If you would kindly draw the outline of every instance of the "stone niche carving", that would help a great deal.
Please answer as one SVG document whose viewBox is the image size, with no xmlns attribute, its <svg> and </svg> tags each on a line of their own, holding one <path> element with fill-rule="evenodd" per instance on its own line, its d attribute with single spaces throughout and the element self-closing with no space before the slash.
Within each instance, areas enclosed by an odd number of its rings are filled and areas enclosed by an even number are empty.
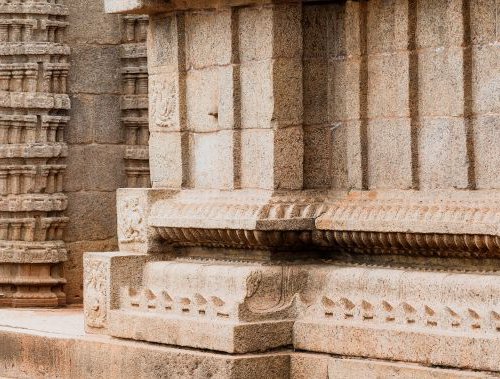
<svg viewBox="0 0 500 379">
<path fill-rule="evenodd" d="M 425 0 L 416 6 L 408 1 L 286 2 L 144 2 L 106 1 L 109 10 L 149 13 L 148 63 L 151 87 L 149 151 L 153 189 L 121 189 L 118 194 L 119 253 L 109 258 L 91 253 L 85 259 L 91 272 L 93 261 L 105 259 L 114 266 L 106 274 L 105 323 L 96 327 L 88 317 L 88 330 L 124 338 L 240 354 L 290 347 L 311 352 L 382 359 L 500 372 L 497 358 L 499 301 L 494 297 L 499 285 L 500 197 L 498 175 L 499 116 L 498 81 L 498 51 L 495 7 L 485 3 Z M 131 276 L 117 263 L 122 253 L 137 263 Z M 440 22 L 457 27 L 444 29 Z"/>
<path fill-rule="evenodd" d="M 0 306 L 55 306 L 66 303 L 62 287 L 65 282 L 61 275 L 61 263 L 66 260 L 66 251 L 62 238 L 67 219 L 63 215 L 67 202 L 62 192 L 62 186 L 65 167 L 63 159 L 67 156 L 67 148 L 64 142 L 64 130 L 69 120 L 67 114 L 70 104 L 67 89 L 69 47 L 64 44 L 64 38 L 68 11 L 61 1 L 0 1 L 0 237 Z"/>
</svg>

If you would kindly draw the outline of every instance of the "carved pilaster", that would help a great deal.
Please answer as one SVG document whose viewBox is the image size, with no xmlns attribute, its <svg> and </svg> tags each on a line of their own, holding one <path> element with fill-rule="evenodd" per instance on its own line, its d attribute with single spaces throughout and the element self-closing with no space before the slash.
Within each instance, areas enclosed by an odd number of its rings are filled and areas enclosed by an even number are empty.
<svg viewBox="0 0 500 379">
<path fill-rule="evenodd" d="M 143 15 L 127 15 L 122 17 L 122 43 L 121 48 L 122 70 L 122 98 L 121 102 L 122 114 L 122 124 L 125 137 L 125 168 L 127 179 L 127 188 L 133 188 L 150 187 L 148 147 L 149 134 L 148 123 L 148 77 L 146 41 L 147 37 L 148 17 Z"/>
</svg>

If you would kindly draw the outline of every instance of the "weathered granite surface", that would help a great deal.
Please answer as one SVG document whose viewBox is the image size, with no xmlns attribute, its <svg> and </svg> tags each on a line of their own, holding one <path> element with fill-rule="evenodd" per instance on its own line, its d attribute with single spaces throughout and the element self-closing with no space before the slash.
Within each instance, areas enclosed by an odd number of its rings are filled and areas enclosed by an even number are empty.
<svg viewBox="0 0 500 379">
<path fill-rule="evenodd" d="M 116 339 L 105 336 L 84 335 L 81 309 L 53 311 L 0 310 L 0 337 L 3 342 L 0 346 L 0 375 L 19 378 L 108 378 L 112 377 L 129 378 L 156 378 L 160 377 L 177 378 L 288 378 L 297 379 L 358 378 L 362 376 L 368 378 L 421 378 L 425 379 L 484 378 L 497 377 L 493 373 L 439 368 L 401 362 L 332 357 L 325 354 L 303 353 L 286 350 L 255 354 L 232 355 L 155 345 Z"/>
<path fill-rule="evenodd" d="M 93 253 L 86 256 L 85 313 L 87 331 L 143 341 L 237 354 L 288 348 L 340 357 L 370 358 L 494 372 L 500 371 L 495 352 L 499 343 L 499 307 L 500 201 L 498 175 L 500 59 L 497 8 L 496 2 L 446 1 L 349 1 L 345 2 L 199 1 L 146 2 L 107 0 L 107 11 L 149 13 L 148 64 L 151 189 L 122 189 L 117 194 L 119 252 L 113 254 Z M 313 369 L 325 372 L 357 366 L 355 361 L 338 360 Z M 393 370 L 386 363 L 368 368 L 365 362 L 358 370 Z"/>
<path fill-rule="evenodd" d="M 63 283 L 70 302 L 81 300 L 81 278 L 83 270 L 85 331 L 79 312 L 68 318 L 62 313 L 0 311 L 0 376 L 31 377 L 319 377 L 486 377 L 499 375 L 500 285 L 500 25 L 498 0 L 393 0 L 327 2 L 252 0 L 105 0 L 106 11 L 125 15 L 103 15 L 100 0 L 63 2 L 58 0 L 0 1 L 0 306 L 56 306 L 64 303 Z M 104 251 L 86 255 L 82 269 L 83 250 Z"/>
</svg>

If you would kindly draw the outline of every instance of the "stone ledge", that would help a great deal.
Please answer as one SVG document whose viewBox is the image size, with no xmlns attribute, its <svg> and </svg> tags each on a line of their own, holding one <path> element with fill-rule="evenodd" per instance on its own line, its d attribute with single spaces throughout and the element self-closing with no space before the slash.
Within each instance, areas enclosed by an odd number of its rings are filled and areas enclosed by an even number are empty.
<svg viewBox="0 0 500 379">
<path fill-rule="evenodd" d="M 220 351 L 230 353 L 242 353 L 264 351 L 292 344 L 292 332 L 293 320 L 244 323 L 218 321 L 213 319 L 202 320 L 179 317 L 163 317 L 159 315 L 140 313 L 132 313 L 120 310 L 112 310 L 109 315 L 109 334 L 116 337 L 160 343 L 168 345 L 183 346 Z"/>
<path fill-rule="evenodd" d="M 105 12 L 110 13 L 133 13 L 137 14 L 148 13 L 156 13 L 168 10 L 169 6 L 169 0 L 105 0 Z"/>
<path fill-rule="evenodd" d="M 31 263 L 35 264 L 40 263 L 56 263 L 68 260 L 67 259 L 67 253 L 64 242 L 61 240 L 49 241 L 0 241 L 0 257 L 1 263 Z"/>
<path fill-rule="evenodd" d="M 129 244 L 145 252 L 152 252 L 151 247 L 161 244 L 177 247 L 191 247 L 196 246 L 243 249 L 296 250 L 326 249 L 333 252 L 338 252 L 449 257 L 473 257 L 488 258 L 500 256 L 500 200 L 497 192 L 489 191 L 445 191 L 441 192 L 393 191 L 340 192 L 300 191 L 277 192 L 253 190 L 224 191 L 208 190 L 183 190 L 179 192 L 159 189 L 149 189 L 142 192 L 118 191 L 118 222 L 120 247 L 124 250 L 130 250 Z"/>
<path fill-rule="evenodd" d="M 198 9 L 211 9 L 225 7 L 232 7 L 252 5 L 258 5 L 271 4 L 277 1 L 273 0 L 187 0 L 105 0 L 105 11 L 108 13 L 120 13 L 143 14 L 152 14 L 171 11 Z M 297 0 L 290 0 L 289 3 L 297 2 Z"/>
<path fill-rule="evenodd" d="M 286 351 L 263 354 L 231 355 L 205 352 L 116 339 L 104 336 L 86 335 L 83 329 L 83 316 L 80 308 L 52 310 L 0 310 L 0 376 L 22 378 L 47 378 L 51 377 L 66 378 L 156 378 L 160 377 L 191 378 L 253 378 L 326 379 L 331 378 L 354 379 L 360 378 L 371 379 L 384 377 L 399 378 L 445 379 L 456 378 L 464 379 L 497 377 L 493 373 L 436 368 L 402 362 L 332 357 L 328 355 Z"/>
<path fill-rule="evenodd" d="M 67 16 L 69 13 L 68 7 L 61 4 L 54 4 L 50 3 L 42 4 L 32 2 L 28 4 L 12 4 L 4 3 L 0 5 L 0 14 L 27 14 L 58 15 Z"/>
<path fill-rule="evenodd" d="M 20 311 L 0 310 L 0 375 L 22 378 L 158 378 L 252 378 L 289 378 L 289 354 L 285 352 L 277 352 L 265 354 L 231 355 L 173 348 L 144 343 L 119 340 L 108 337 L 84 335 L 83 326 L 83 319 L 81 310 L 70 309 L 54 311 Z"/>
<path fill-rule="evenodd" d="M 40 193 L 38 194 L 27 194 L 0 196 L 0 211 L 5 212 L 22 212 L 45 211 L 51 212 L 52 211 L 64 211 L 67 207 L 67 196 L 62 193 L 58 193 L 48 194 Z"/>
<path fill-rule="evenodd" d="M 407 378 L 430 379 L 453 379 L 492 378 L 498 376 L 485 372 L 476 372 L 465 370 L 460 370 L 428 367 L 416 364 L 393 361 L 387 361 L 368 359 L 364 359 L 333 357 L 327 355 L 296 352 L 291 354 L 290 375 L 291 379 L 329 379 L 333 378 L 350 379 L 357 379 L 362 378 L 366 379 L 395 378 L 407 379 Z"/>
<path fill-rule="evenodd" d="M 46 42 L 18 43 L 20 42 L 5 42 L 0 45 L 0 56 L 11 55 L 61 55 L 66 56 L 70 54 L 70 47 L 66 45 L 58 43 Z"/>
</svg>

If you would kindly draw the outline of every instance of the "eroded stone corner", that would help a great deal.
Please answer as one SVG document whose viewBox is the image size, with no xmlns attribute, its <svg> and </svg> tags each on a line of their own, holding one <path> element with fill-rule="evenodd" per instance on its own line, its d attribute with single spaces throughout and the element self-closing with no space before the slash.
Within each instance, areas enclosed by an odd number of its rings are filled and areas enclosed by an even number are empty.
<svg viewBox="0 0 500 379">
<path fill-rule="evenodd" d="M 141 283 L 143 268 L 146 262 L 153 257 L 147 255 L 125 252 L 111 252 L 109 253 L 87 253 L 84 257 L 84 305 L 85 327 L 86 331 L 90 333 L 104 334 L 107 330 L 110 310 L 118 307 L 120 287 L 134 283 Z"/>
</svg>

